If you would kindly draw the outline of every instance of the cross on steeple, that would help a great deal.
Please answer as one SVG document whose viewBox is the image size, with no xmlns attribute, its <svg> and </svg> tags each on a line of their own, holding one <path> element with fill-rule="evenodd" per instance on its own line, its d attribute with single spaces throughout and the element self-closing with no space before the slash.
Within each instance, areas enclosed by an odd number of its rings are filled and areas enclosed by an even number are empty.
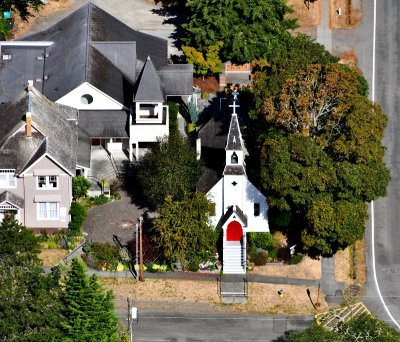
<svg viewBox="0 0 400 342">
<path fill-rule="evenodd" d="M 236 89 L 232 92 L 233 100 L 233 105 L 229 105 L 229 107 L 233 107 L 233 114 L 236 114 L 236 108 L 240 107 L 237 103 L 239 93 Z"/>
</svg>

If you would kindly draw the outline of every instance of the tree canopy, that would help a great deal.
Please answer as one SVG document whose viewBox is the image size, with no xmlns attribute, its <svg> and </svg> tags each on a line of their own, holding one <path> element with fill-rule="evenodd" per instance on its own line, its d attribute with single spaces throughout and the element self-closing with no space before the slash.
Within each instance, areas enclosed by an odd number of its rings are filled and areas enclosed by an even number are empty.
<svg viewBox="0 0 400 342">
<path fill-rule="evenodd" d="M 156 206 L 161 205 L 169 194 L 175 200 L 181 200 L 188 194 L 194 191 L 198 180 L 203 170 L 201 161 L 197 160 L 197 156 L 196 151 L 188 139 L 177 133 L 161 139 L 149 149 L 149 151 L 140 159 L 138 174 L 138 180 L 145 198 L 151 205 Z"/>
<path fill-rule="evenodd" d="M 267 59 L 285 49 L 287 42 L 293 38 L 288 31 L 297 27 L 296 20 L 287 18 L 287 14 L 291 13 L 292 9 L 287 5 L 285 0 L 229 0 L 225 1 L 209 0 L 188 0 L 186 5 L 190 13 L 187 23 L 183 25 L 186 36 L 182 39 L 185 45 L 193 47 L 204 54 L 208 47 L 213 45 L 220 41 L 224 42 L 220 55 L 223 61 L 229 60 L 240 63 L 246 62 L 256 59 Z"/>
<path fill-rule="evenodd" d="M 289 227 L 294 236 L 301 239 L 303 250 L 311 255 L 330 255 L 363 237 L 364 227 L 367 215 L 365 202 L 385 195 L 390 176 L 389 171 L 383 162 L 384 148 L 381 143 L 387 119 L 379 106 L 365 98 L 365 88 L 360 86 L 360 82 L 354 70 L 337 64 L 328 63 L 308 65 L 301 69 L 293 70 L 286 80 L 279 80 L 280 88 L 274 92 L 269 86 L 269 71 L 262 77 L 256 79 L 254 88 L 257 95 L 255 123 L 258 123 L 256 134 L 260 147 L 258 156 L 259 165 L 260 184 L 267 195 L 270 207 L 281 213 L 291 212 Z"/>
<path fill-rule="evenodd" d="M 190 196 L 185 196 L 181 201 L 174 201 L 169 195 L 166 199 L 165 203 L 159 207 L 158 211 L 159 215 L 154 219 L 152 231 L 153 240 L 162 252 L 164 257 L 169 263 L 180 262 L 184 268 L 197 271 L 199 263 L 211 256 L 215 254 L 216 243 L 218 234 L 209 224 L 209 218 L 214 210 L 214 205 L 201 193 L 195 193 Z"/>
<path fill-rule="evenodd" d="M 61 297 L 63 305 L 63 314 L 66 320 L 62 323 L 63 331 L 63 341 L 102 341 L 106 342 L 119 341 L 118 330 L 118 318 L 114 311 L 113 297 L 112 292 L 104 290 L 97 281 L 96 275 L 89 277 L 86 273 L 86 269 L 82 262 L 73 258 L 71 268 L 68 272 L 65 284 L 65 289 Z"/>
<path fill-rule="evenodd" d="M 12 219 L 4 219 L 0 224 L 0 281 L 0 339 L 10 341 L 59 341 L 61 337 L 60 322 L 62 318 L 61 311 L 59 279 L 60 275 L 55 269 L 50 275 L 45 275 L 37 255 L 40 249 L 39 243 L 32 230 L 26 228 Z"/>
</svg>

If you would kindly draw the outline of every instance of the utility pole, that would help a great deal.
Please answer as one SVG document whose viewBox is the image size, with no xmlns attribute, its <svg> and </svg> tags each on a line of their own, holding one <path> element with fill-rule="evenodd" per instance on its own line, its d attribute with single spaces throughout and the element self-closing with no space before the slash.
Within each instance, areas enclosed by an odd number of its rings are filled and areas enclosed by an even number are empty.
<svg viewBox="0 0 400 342">
<path fill-rule="evenodd" d="M 133 331 L 133 323 L 138 320 L 137 311 L 137 307 L 133 306 L 131 301 L 130 296 L 127 297 L 128 307 L 128 323 L 130 338 L 130 342 L 133 342 L 133 336 L 134 338 Z"/>
<path fill-rule="evenodd" d="M 143 254 L 142 237 L 142 228 L 143 218 L 141 215 L 139 219 L 140 233 L 140 271 L 139 280 L 140 282 L 144 282 L 143 269 Z"/>
<path fill-rule="evenodd" d="M 136 223 L 135 237 L 136 247 L 136 254 L 135 265 L 135 269 L 136 281 L 139 281 L 139 253 L 138 249 L 139 243 L 139 225 L 140 224 Z"/>
</svg>

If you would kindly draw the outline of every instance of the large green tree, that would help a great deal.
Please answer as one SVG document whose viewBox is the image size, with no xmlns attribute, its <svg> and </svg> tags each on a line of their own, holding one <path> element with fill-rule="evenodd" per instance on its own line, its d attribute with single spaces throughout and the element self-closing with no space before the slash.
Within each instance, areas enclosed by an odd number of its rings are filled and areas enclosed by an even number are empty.
<svg viewBox="0 0 400 342">
<path fill-rule="evenodd" d="M 105 291 L 97 281 L 96 275 L 89 277 L 86 273 L 85 265 L 77 259 L 73 259 L 71 267 L 67 274 L 64 291 L 61 298 L 64 305 L 63 312 L 66 320 L 63 324 L 63 341 L 77 342 L 80 341 L 102 341 L 106 342 L 119 341 L 118 330 L 118 318 L 114 312 L 113 295 L 111 291 Z"/>
<path fill-rule="evenodd" d="M 247 62 L 254 59 L 266 59 L 286 49 L 286 44 L 292 37 L 288 31 L 297 27 L 296 20 L 287 18 L 287 14 L 291 13 L 292 9 L 287 5 L 285 0 L 223 0 L 187 0 L 187 6 L 190 12 L 187 24 L 183 25 L 185 32 L 185 36 L 182 40 L 188 46 L 193 47 L 204 54 L 208 47 L 213 45 L 220 41 L 224 43 L 220 55 L 223 61 L 229 60 L 240 63 Z"/>
<path fill-rule="evenodd" d="M 144 197 L 152 206 L 157 206 L 163 203 L 167 195 L 169 195 L 176 200 L 182 200 L 185 195 L 194 191 L 198 180 L 203 170 L 202 163 L 198 160 L 195 148 L 191 145 L 190 141 L 179 133 L 175 133 L 161 139 L 155 144 L 150 149 L 140 160 L 138 174 L 138 179 L 141 186 Z"/>
<path fill-rule="evenodd" d="M 45 275 L 37 255 L 40 250 L 39 243 L 33 232 L 12 219 L 4 219 L 0 224 L 0 339 L 10 341 L 59 341 L 61 337 L 60 323 L 63 319 L 61 312 L 59 277 L 59 272 L 55 270 L 50 275 Z"/>
<path fill-rule="evenodd" d="M 214 205 L 201 193 L 195 193 L 190 196 L 185 196 L 182 200 L 178 201 L 173 200 L 169 195 L 164 204 L 159 207 L 158 212 L 159 215 L 154 219 L 152 231 L 153 240 L 162 252 L 165 259 L 171 263 L 180 262 L 184 268 L 188 268 L 192 270 L 197 270 L 199 263 L 215 253 L 218 234 L 209 224 L 209 218 L 214 210 Z"/>
<path fill-rule="evenodd" d="M 384 149 L 381 143 L 387 119 L 380 107 L 367 99 L 354 70 L 335 64 L 313 64 L 293 72 L 289 78 L 282 82 L 279 90 L 271 93 L 266 89 L 267 96 L 257 103 L 257 119 L 259 129 L 256 133 L 261 153 L 259 172 L 260 183 L 268 197 L 269 204 L 272 210 L 291 213 L 290 229 L 302 242 L 303 250 L 314 256 L 332 254 L 362 238 L 367 215 L 365 202 L 385 195 L 390 176 L 389 171 L 383 162 Z M 259 91 L 268 75 L 263 79 L 256 80 L 256 87 Z"/>
</svg>

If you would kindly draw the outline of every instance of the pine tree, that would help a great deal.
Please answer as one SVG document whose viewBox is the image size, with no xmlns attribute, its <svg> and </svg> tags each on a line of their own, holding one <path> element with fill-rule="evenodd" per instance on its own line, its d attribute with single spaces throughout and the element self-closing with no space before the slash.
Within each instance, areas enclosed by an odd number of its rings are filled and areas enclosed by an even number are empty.
<svg viewBox="0 0 400 342">
<path fill-rule="evenodd" d="M 118 332 L 118 318 L 114 312 L 113 297 L 112 292 L 104 290 L 97 281 L 96 274 L 88 278 L 85 267 L 82 262 L 74 259 L 70 270 L 67 275 L 65 283 L 65 290 L 62 296 L 62 300 L 64 305 L 64 314 L 66 321 L 63 325 L 64 334 L 63 341 L 105 341 L 110 342 L 115 341 L 119 341 Z"/>
</svg>

